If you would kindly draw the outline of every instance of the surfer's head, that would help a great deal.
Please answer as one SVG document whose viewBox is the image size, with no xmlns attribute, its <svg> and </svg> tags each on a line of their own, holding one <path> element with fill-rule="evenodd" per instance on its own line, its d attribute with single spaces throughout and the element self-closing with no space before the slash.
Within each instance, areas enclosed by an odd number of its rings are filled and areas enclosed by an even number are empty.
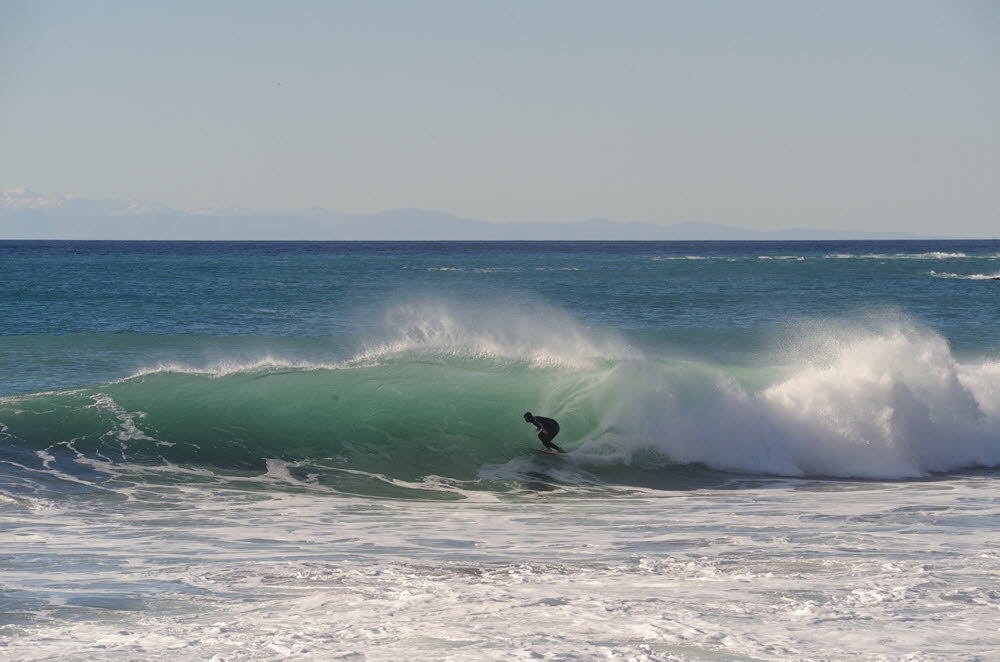
<svg viewBox="0 0 1000 662">
<path fill-rule="evenodd" d="M 534 418 L 532 413 L 531 412 L 527 412 L 524 414 L 524 418 L 525 422 L 531 422 Z"/>
</svg>

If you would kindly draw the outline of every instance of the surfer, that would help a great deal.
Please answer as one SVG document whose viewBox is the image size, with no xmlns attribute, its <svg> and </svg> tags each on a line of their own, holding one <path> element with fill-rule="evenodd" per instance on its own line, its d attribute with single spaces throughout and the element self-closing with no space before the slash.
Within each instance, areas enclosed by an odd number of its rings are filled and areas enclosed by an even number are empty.
<svg viewBox="0 0 1000 662">
<path fill-rule="evenodd" d="M 565 451 L 551 441 L 559 433 L 560 429 L 559 424 L 554 420 L 550 418 L 538 416 L 534 416 L 530 411 L 524 414 L 524 421 L 535 425 L 538 432 L 538 438 L 547 449 L 554 450 L 560 453 L 565 453 Z"/>
</svg>

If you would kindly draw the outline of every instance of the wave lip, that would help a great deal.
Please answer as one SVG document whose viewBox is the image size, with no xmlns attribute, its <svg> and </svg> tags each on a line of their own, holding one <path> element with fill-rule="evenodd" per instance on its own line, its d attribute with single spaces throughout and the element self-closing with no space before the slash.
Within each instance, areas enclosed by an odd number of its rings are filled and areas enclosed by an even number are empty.
<svg viewBox="0 0 1000 662">
<path fill-rule="evenodd" d="M 164 373 L 199 375 L 217 378 L 241 374 L 261 374 L 293 370 L 305 371 L 316 370 L 336 370 L 350 367 L 351 362 L 321 362 L 285 359 L 271 355 L 266 355 L 254 360 L 219 360 L 200 366 L 176 362 L 162 362 L 139 370 L 118 382 L 126 381 L 145 376 Z"/>
</svg>

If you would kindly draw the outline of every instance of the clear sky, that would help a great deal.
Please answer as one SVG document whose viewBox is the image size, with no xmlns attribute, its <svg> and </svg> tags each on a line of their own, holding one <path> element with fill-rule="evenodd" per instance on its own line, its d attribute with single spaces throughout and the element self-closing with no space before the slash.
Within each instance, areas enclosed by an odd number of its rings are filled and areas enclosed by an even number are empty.
<svg viewBox="0 0 1000 662">
<path fill-rule="evenodd" d="M 0 0 L 0 188 L 24 186 L 53 195 L 143 199 L 180 208 L 233 205 L 259 210 L 294 210 L 317 206 L 336 211 L 367 212 L 400 207 L 435 209 L 487 220 L 572 220 L 597 217 L 667 223 L 695 220 L 764 229 L 799 227 L 993 235 L 1000 224 L 1000 2 L 993 0 L 690 1 L 524 2 L 426 1 L 100 1 Z"/>
</svg>

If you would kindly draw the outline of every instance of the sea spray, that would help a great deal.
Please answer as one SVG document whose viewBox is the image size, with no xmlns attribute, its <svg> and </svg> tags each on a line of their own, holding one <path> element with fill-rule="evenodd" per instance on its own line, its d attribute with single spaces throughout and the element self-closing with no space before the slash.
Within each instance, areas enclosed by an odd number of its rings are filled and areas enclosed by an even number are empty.
<svg viewBox="0 0 1000 662">
<path fill-rule="evenodd" d="M 669 376 L 640 369 L 627 380 L 643 386 L 631 391 L 608 421 L 607 434 L 592 441 L 591 447 L 623 445 L 633 449 L 652 448 L 679 462 L 696 462 L 731 471 L 794 475 L 883 478 L 903 478 L 974 466 L 994 466 L 1000 462 L 1000 419 L 997 415 L 997 364 L 959 365 L 943 337 L 908 323 L 876 331 L 868 329 L 842 335 L 831 359 L 827 339 L 816 339 L 816 356 L 823 359 L 788 366 L 789 376 L 764 389 L 752 390 L 730 375 L 695 365 Z"/>
<path fill-rule="evenodd" d="M 386 307 L 382 323 L 384 340 L 368 344 L 357 360 L 377 360 L 406 353 L 437 354 L 523 362 L 538 366 L 581 368 L 594 366 L 596 362 L 637 356 L 636 352 L 617 334 L 587 328 L 561 308 L 536 297 L 524 297 L 518 303 L 423 296 Z"/>
</svg>

